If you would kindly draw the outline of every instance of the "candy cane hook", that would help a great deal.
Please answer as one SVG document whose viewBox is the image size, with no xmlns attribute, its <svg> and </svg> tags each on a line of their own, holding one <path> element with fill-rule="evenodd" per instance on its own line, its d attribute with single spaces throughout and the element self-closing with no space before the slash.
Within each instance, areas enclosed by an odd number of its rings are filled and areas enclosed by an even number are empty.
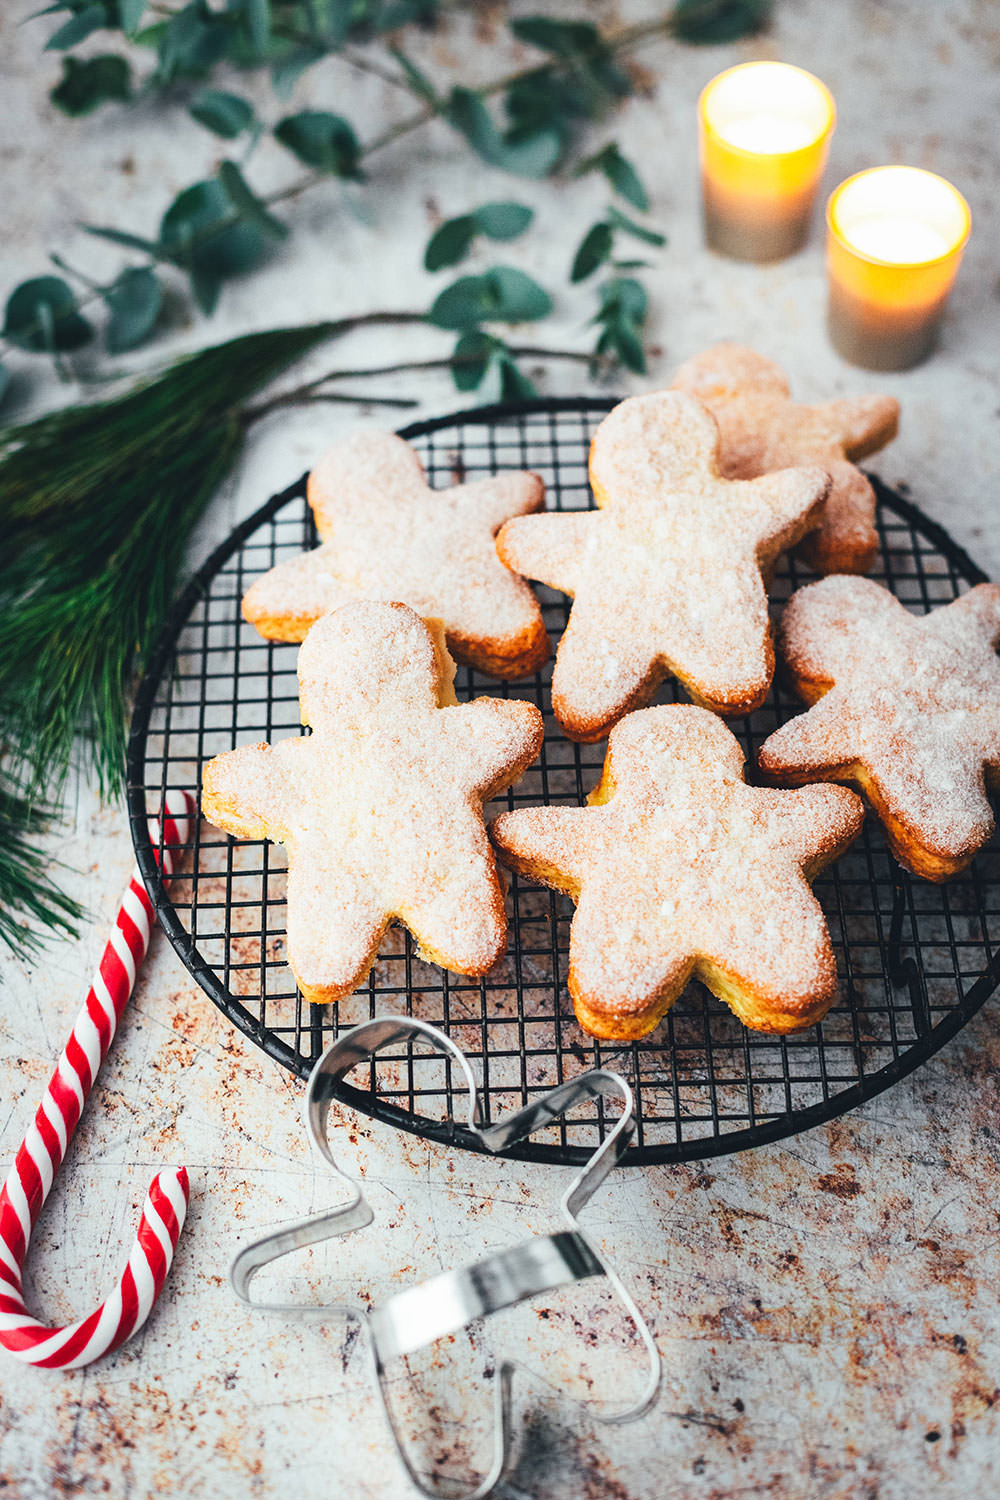
<svg viewBox="0 0 1000 1500">
<path fill-rule="evenodd" d="M 86 1365 L 119 1346 L 144 1324 L 163 1286 L 184 1222 L 190 1193 L 186 1168 L 161 1169 L 150 1186 L 127 1265 L 112 1295 L 92 1314 L 64 1328 L 50 1328 L 29 1315 L 22 1293 L 22 1270 L 32 1233 L 135 982 L 137 970 L 147 950 L 155 914 L 136 865 L 119 907 L 116 923 L 83 1006 L 0 1194 L 0 1346 L 23 1362 L 50 1368 L 73 1368 Z M 196 807 L 186 792 L 170 792 L 163 803 L 163 876 L 173 875 L 173 850 L 186 843 Z M 159 845 L 159 827 L 150 823 L 154 843 Z"/>
</svg>

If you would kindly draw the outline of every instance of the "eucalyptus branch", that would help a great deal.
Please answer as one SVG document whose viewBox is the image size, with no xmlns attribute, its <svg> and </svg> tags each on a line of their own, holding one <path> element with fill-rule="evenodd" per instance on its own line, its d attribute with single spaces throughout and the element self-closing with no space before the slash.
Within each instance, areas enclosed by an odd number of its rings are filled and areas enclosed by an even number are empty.
<svg viewBox="0 0 1000 1500">
<path fill-rule="evenodd" d="M 345 48 L 338 55 L 353 68 L 358 71 L 370 75 L 395 88 L 409 93 L 413 92 L 410 85 L 404 76 L 393 72 L 379 63 L 365 57 L 353 49 L 349 50 Z"/>
<path fill-rule="evenodd" d="M 82 227 L 143 253 L 143 263 L 127 267 L 113 283 L 79 298 L 57 277 L 38 277 L 16 289 L 9 301 L 3 335 L 17 347 L 58 355 L 85 344 L 93 334 L 80 309 L 101 298 L 112 312 L 106 337 L 111 353 L 137 346 L 151 334 L 163 300 L 155 269 L 163 262 L 188 272 L 195 300 L 206 315 L 214 309 L 224 277 L 255 263 L 267 242 L 287 237 L 288 227 L 270 211 L 334 177 L 360 178 L 362 164 L 437 118 L 446 119 L 488 163 L 536 177 L 553 172 L 582 121 L 596 119 L 607 106 L 631 93 L 631 83 L 613 59 L 670 34 L 688 40 L 727 39 L 754 29 L 765 19 L 771 0 L 678 0 L 665 16 L 603 33 L 590 21 L 529 17 L 510 22 L 515 37 L 540 51 L 541 59 L 473 87 L 453 84 L 446 92 L 431 82 L 395 43 L 389 48 L 399 74 L 349 45 L 351 36 L 381 30 L 379 9 L 357 1 L 347 36 L 334 39 L 320 34 L 314 10 L 307 10 L 308 30 L 287 25 L 274 6 L 264 33 L 292 39 L 306 51 L 327 52 L 420 100 L 420 107 L 361 144 L 344 118 L 317 110 L 286 117 L 274 127 L 275 137 L 310 169 L 265 196 L 257 196 L 234 160 L 223 161 L 217 178 L 186 188 L 168 209 L 155 242 L 113 229 Z M 193 25 L 233 39 L 253 18 L 249 4 L 201 11 L 193 4 L 178 9 L 155 5 L 168 22 L 160 58 L 166 80 L 178 65 L 172 47 L 192 45 L 188 27 L 184 41 L 167 45 L 176 18 L 195 12 Z M 253 141 L 262 130 L 250 103 L 236 95 L 209 91 L 191 104 L 199 122 L 229 140 L 249 129 Z M 99 65 L 128 67 L 114 57 L 75 63 L 60 86 L 63 107 L 79 112 L 91 106 L 79 93 L 79 74 L 96 67 L 95 98 L 128 97 L 129 82 Z M 94 27 L 75 0 L 62 0 L 74 18 L 51 41 L 71 47 Z M 503 93 L 511 126 L 496 126 L 484 101 Z M 613 144 L 600 153 L 608 180 L 640 208 L 646 208 L 615 180 L 609 153 L 618 150 Z M 196 53 L 187 62 L 189 75 L 199 70 Z M 214 49 L 206 60 L 210 69 L 219 54 Z M 0 369 L 0 395 L 7 379 Z"/>
<path fill-rule="evenodd" d="M 391 126 L 360 147 L 359 160 L 365 160 L 433 120 L 445 115 L 449 108 L 449 97 L 439 96 L 433 104 L 427 104 L 420 110 Z M 617 53 L 660 36 L 669 36 L 674 26 L 673 18 L 669 17 L 658 21 L 642 23 L 623 28 L 609 45 Z M 270 208 L 295 199 L 320 184 L 329 182 L 330 172 L 316 170 L 304 174 L 282 187 L 262 196 L 260 202 Z M 536 63 L 515 70 L 477 87 L 475 92 L 485 98 L 503 92 L 538 73 L 540 64 Z M 241 222 L 241 214 L 235 210 L 194 233 L 188 245 L 192 248 L 227 229 L 235 227 Z M 412 86 L 404 81 L 404 86 L 412 93 Z"/>
<path fill-rule="evenodd" d="M 446 114 L 450 106 L 449 96 L 440 96 L 433 104 L 428 103 L 420 110 L 393 125 L 371 140 L 362 151 L 366 158 L 382 150 L 433 120 Z M 657 20 L 624 27 L 609 39 L 609 47 L 616 55 L 655 38 L 672 35 L 675 25 L 673 15 Z M 475 87 L 474 92 L 485 99 L 507 91 L 537 74 L 543 64 L 536 62 L 530 65 L 521 67 Z"/>
</svg>

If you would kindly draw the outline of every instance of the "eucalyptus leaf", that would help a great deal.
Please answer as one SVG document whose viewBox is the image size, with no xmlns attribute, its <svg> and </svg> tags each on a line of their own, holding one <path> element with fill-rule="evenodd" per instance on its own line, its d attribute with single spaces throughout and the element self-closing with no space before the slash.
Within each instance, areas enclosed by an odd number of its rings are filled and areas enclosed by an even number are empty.
<svg viewBox="0 0 1000 1500">
<path fill-rule="evenodd" d="M 91 325 L 79 314 L 75 296 L 70 286 L 60 277 L 42 276 L 22 282 L 12 293 L 7 302 L 2 336 L 11 343 L 30 352 L 62 352 L 74 350 L 88 342 L 92 334 Z"/>
<path fill-rule="evenodd" d="M 534 217 L 534 211 L 530 207 L 514 202 L 496 202 L 486 204 L 477 209 L 472 216 L 477 230 L 490 239 L 497 241 L 506 241 L 517 237 L 527 229 Z"/>
<path fill-rule="evenodd" d="M 588 277 L 610 258 L 613 247 L 613 232 L 610 225 L 604 221 L 599 221 L 588 230 L 580 244 L 573 259 L 570 277 L 572 283 L 578 283 Z"/>
<path fill-rule="evenodd" d="M 595 170 L 601 171 L 615 191 L 639 211 L 646 212 L 650 206 L 647 192 L 633 164 L 624 157 L 616 143 L 612 142 L 598 152 L 582 161 L 574 174 L 578 177 Z"/>
<path fill-rule="evenodd" d="M 433 234 L 425 250 L 424 265 L 429 272 L 457 264 L 467 255 L 476 234 L 480 233 L 496 241 L 510 240 L 521 234 L 534 218 L 534 211 L 527 206 L 511 202 L 498 202 L 483 205 L 471 213 L 444 222 Z"/>
<path fill-rule="evenodd" d="M 354 22 L 356 0 L 326 0 L 324 20 L 324 34 L 333 48 L 339 48 L 349 40 Z M 310 16 L 314 16 L 316 0 L 304 0 Z"/>
<path fill-rule="evenodd" d="M 194 184 L 181 192 L 167 210 L 161 223 L 159 249 L 162 256 L 192 273 L 197 272 L 207 286 L 227 276 L 247 270 L 260 262 L 266 252 L 267 240 L 258 223 L 238 221 L 231 197 L 219 179 L 212 179 Z M 195 286 L 196 297 L 202 307 L 217 300 L 218 290 L 201 291 Z"/>
<path fill-rule="evenodd" d="M 625 367 L 637 374 L 645 374 L 647 370 L 645 356 L 640 337 L 634 328 L 626 323 L 614 323 L 607 326 L 598 341 L 597 353 L 614 353 Z"/>
<path fill-rule="evenodd" d="M 619 98 L 631 91 L 626 74 L 604 77 L 606 69 L 603 63 L 596 73 L 588 61 L 563 64 L 550 64 L 514 80 L 504 95 L 505 111 L 511 123 L 507 136 L 516 141 L 533 132 L 546 131 L 557 135 L 563 154 L 568 149 L 580 122 L 599 119 Z"/>
<path fill-rule="evenodd" d="M 327 55 L 325 49 L 317 44 L 304 44 L 292 49 L 273 63 L 271 70 L 271 80 L 276 93 L 282 100 L 290 97 L 298 80 L 307 69 Z"/>
<path fill-rule="evenodd" d="M 205 316 L 210 316 L 214 313 L 221 291 L 222 279 L 217 273 L 197 265 L 191 269 L 190 276 L 191 290 L 197 305 Z"/>
<path fill-rule="evenodd" d="M 346 178 L 360 178 L 360 146 L 352 126 L 342 116 L 320 111 L 306 111 L 281 119 L 274 131 L 275 138 L 308 166 Z"/>
<path fill-rule="evenodd" d="M 586 117 L 586 111 L 577 97 L 574 86 L 553 66 L 543 66 L 513 80 L 504 95 L 504 109 L 510 124 L 510 133 L 517 139 L 527 138 L 537 133 L 552 132 L 558 136 L 562 150 L 568 144 L 572 134 L 574 120 Z"/>
<path fill-rule="evenodd" d="M 221 164 L 219 170 L 220 181 L 233 207 L 240 216 L 242 222 L 256 226 L 263 234 L 279 240 L 287 238 L 289 232 L 287 226 L 268 210 L 266 206 L 253 192 L 235 163 L 226 159 Z"/>
<path fill-rule="evenodd" d="M 428 315 L 429 321 L 439 327 L 458 330 L 473 328 L 489 314 L 484 309 L 484 295 L 483 280 L 482 276 L 464 276 L 442 291 L 435 300 Z"/>
<path fill-rule="evenodd" d="M 234 139 L 253 124 L 255 117 L 253 108 L 250 103 L 239 96 L 228 92 L 215 90 L 204 90 L 193 98 L 188 110 L 196 121 L 220 137 L 227 139 Z"/>
<path fill-rule="evenodd" d="M 499 372 L 500 380 L 499 396 L 501 401 L 518 401 L 534 399 L 539 394 L 533 382 L 523 374 L 509 354 L 502 354 L 494 362 Z"/>
<path fill-rule="evenodd" d="M 425 250 L 424 263 L 425 269 L 431 272 L 458 264 L 466 256 L 475 236 L 477 225 L 473 215 L 464 215 L 447 221 L 440 225 L 432 235 Z"/>
<path fill-rule="evenodd" d="M 494 303 L 495 311 L 489 315 L 501 321 L 512 323 L 536 321 L 548 316 L 553 308 L 551 296 L 533 278 L 517 268 L 500 266 L 487 271 L 482 278 L 486 286 L 487 298 Z"/>
<path fill-rule="evenodd" d="M 64 50 L 74 46 L 95 31 L 108 25 L 107 12 L 102 4 L 94 4 L 74 13 L 47 41 L 45 50 Z"/>
<path fill-rule="evenodd" d="M 428 315 L 431 322 L 440 327 L 459 330 L 472 328 L 484 321 L 518 322 L 533 321 L 546 317 L 552 311 L 552 302 L 548 293 L 525 272 L 509 267 L 495 267 L 481 275 L 462 277 L 439 294 Z"/>
<path fill-rule="evenodd" d="M 63 112 L 71 116 L 84 115 L 108 100 L 127 101 L 131 95 L 130 69 L 127 61 L 119 56 L 108 53 L 82 61 L 69 55 L 63 58 L 61 79 L 49 94 L 50 100 Z"/>
<path fill-rule="evenodd" d="M 477 389 L 481 384 L 497 349 L 503 347 L 500 341 L 480 329 L 462 334 L 456 343 L 452 356 L 452 378 L 457 389 L 466 392 Z"/>
<path fill-rule="evenodd" d="M 169 82 L 176 78 L 203 76 L 224 56 L 235 38 L 233 13 L 213 12 L 200 0 L 193 1 L 173 14 L 158 37 L 158 77 L 161 82 Z"/>
<path fill-rule="evenodd" d="M 453 126 L 463 134 L 476 151 L 486 159 L 491 161 L 502 146 L 501 138 L 484 100 L 479 93 L 461 86 L 457 86 L 451 90 L 445 116 Z"/>
<path fill-rule="evenodd" d="M 600 291 L 601 316 L 612 315 L 640 326 L 645 320 L 648 309 L 648 297 L 641 283 L 632 278 L 623 277 L 614 279 L 601 286 Z"/>
<path fill-rule="evenodd" d="M 104 299 L 110 309 L 111 317 L 105 334 L 108 351 L 114 354 L 125 352 L 139 346 L 152 333 L 162 307 L 162 289 L 154 271 L 146 266 L 126 269 L 104 293 Z"/>
<path fill-rule="evenodd" d="M 575 54 L 592 50 L 601 44 L 601 37 L 596 26 L 590 22 L 570 21 L 547 17 L 526 17 L 511 21 L 511 30 L 519 40 L 560 57 L 571 57 Z"/>
<path fill-rule="evenodd" d="M 631 80 L 617 62 L 613 48 L 593 23 L 545 17 L 527 17 L 511 22 L 511 28 L 517 37 L 547 52 L 557 60 L 557 64 L 547 66 L 519 81 L 507 92 L 507 106 L 511 119 L 523 124 L 526 107 L 534 115 L 544 109 L 549 119 L 561 114 L 567 121 L 576 118 L 595 119 L 616 99 L 626 97 L 632 90 Z"/>
<path fill-rule="evenodd" d="M 391 31 L 409 23 L 415 23 L 428 27 L 439 18 L 438 13 L 440 0 L 367 0 L 373 14 L 368 20 L 377 20 L 377 29 L 382 32 Z"/>
<path fill-rule="evenodd" d="M 165 21 L 159 21 L 144 27 L 138 32 L 134 39 L 136 44 L 159 52 L 169 24 Z"/>
<path fill-rule="evenodd" d="M 606 152 L 602 168 L 609 182 L 616 192 L 638 210 L 642 212 L 647 211 L 650 205 L 648 194 L 633 164 L 624 157 L 616 145 L 612 145 Z"/>
<path fill-rule="evenodd" d="M 557 130 L 546 128 L 516 138 L 499 131 L 481 94 L 463 87 L 456 87 L 451 90 L 445 116 L 486 162 L 513 173 L 531 178 L 544 177 L 552 171 L 562 154 L 563 141 Z"/>
<path fill-rule="evenodd" d="M 258 53 L 265 53 L 271 34 L 271 14 L 269 0 L 243 0 L 243 9 L 247 19 L 253 45 Z"/>
<path fill-rule="evenodd" d="M 389 51 L 401 69 L 413 92 L 430 106 L 436 108 L 439 102 L 437 92 L 429 79 L 403 52 L 400 47 L 390 47 Z"/>
<path fill-rule="evenodd" d="M 677 0 L 672 13 L 673 33 L 679 40 L 692 45 L 724 43 L 759 33 L 768 25 L 773 7 L 773 0 Z"/>
<path fill-rule="evenodd" d="M 127 37 L 134 38 L 137 34 L 144 14 L 147 8 L 148 0 L 118 0 L 118 10 L 121 27 Z"/>
<path fill-rule="evenodd" d="M 610 206 L 608 210 L 608 219 L 613 226 L 629 234 L 643 242 L 657 247 L 661 247 L 666 244 L 666 238 L 661 233 L 639 224 L 624 214 L 614 206 Z"/>
<path fill-rule="evenodd" d="M 629 369 L 642 375 L 647 370 L 641 335 L 648 309 L 647 295 L 641 283 L 630 277 L 616 277 L 602 284 L 599 290 L 599 310 L 593 321 L 601 328 L 596 347 L 597 354 L 612 354 Z"/>
<path fill-rule="evenodd" d="M 501 150 L 494 164 L 515 175 L 534 180 L 546 178 L 555 170 L 564 152 L 565 142 L 563 135 L 556 128 L 547 128 L 524 134 L 509 132 L 502 137 Z"/>
</svg>

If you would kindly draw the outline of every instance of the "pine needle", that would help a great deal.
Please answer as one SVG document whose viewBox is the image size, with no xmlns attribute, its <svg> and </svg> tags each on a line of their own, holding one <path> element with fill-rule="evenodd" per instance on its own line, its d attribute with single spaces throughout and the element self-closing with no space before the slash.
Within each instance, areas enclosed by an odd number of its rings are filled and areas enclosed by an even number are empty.
<svg viewBox="0 0 1000 1500">
<path fill-rule="evenodd" d="M 84 767 L 95 770 L 103 796 L 119 789 L 123 778 L 125 731 L 130 694 L 139 666 L 159 631 L 173 595 L 191 529 L 239 454 L 244 428 L 240 412 L 247 398 L 339 326 L 326 323 L 249 335 L 197 353 L 116 399 L 60 410 L 0 434 L 0 521 L 5 543 L 0 569 L 0 729 L 12 774 L 28 788 L 60 791 L 80 735 Z M 8 796 L 9 815 L 16 819 L 21 802 Z"/>
<path fill-rule="evenodd" d="M 49 862 L 34 843 L 45 830 L 51 815 L 51 810 L 0 786 L 0 940 L 16 955 L 35 954 L 42 945 L 45 932 L 72 935 L 82 914 L 82 908 L 53 884 Z"/>
</svg>

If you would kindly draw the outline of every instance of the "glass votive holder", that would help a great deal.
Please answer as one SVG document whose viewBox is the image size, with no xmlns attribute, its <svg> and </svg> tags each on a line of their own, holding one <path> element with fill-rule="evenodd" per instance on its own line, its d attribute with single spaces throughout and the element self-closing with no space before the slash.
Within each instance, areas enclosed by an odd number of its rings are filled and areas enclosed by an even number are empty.
<svg viewBox="0 0 1000 1500">
<path fill-rule="evenodd" d="M 733 67 L 709 81 L 699 97 L 699 142 L 706 240 L 710 247 L 732 257 L 753 261 L 779 260 L 799 249 L 807 238 L 815 198 L 826 160 L 836 117 L 833 96 L 819 79 L 803 69 L 778 62 L 754 62 Z"/>
<path fill-rule="evenodd" d="M 833 346 L 851 363 L 874 370 L 902 370 L 919 363 L 935 346 L 944 309 L 971 229 L 971 213 L 963 196 L 945 179 L 923 169 L 901 166 L 882 166 L 849 177 L 832 193 L 827 206 L 827 252 L 829 287 L 828 325 Z"/>
</svg>

